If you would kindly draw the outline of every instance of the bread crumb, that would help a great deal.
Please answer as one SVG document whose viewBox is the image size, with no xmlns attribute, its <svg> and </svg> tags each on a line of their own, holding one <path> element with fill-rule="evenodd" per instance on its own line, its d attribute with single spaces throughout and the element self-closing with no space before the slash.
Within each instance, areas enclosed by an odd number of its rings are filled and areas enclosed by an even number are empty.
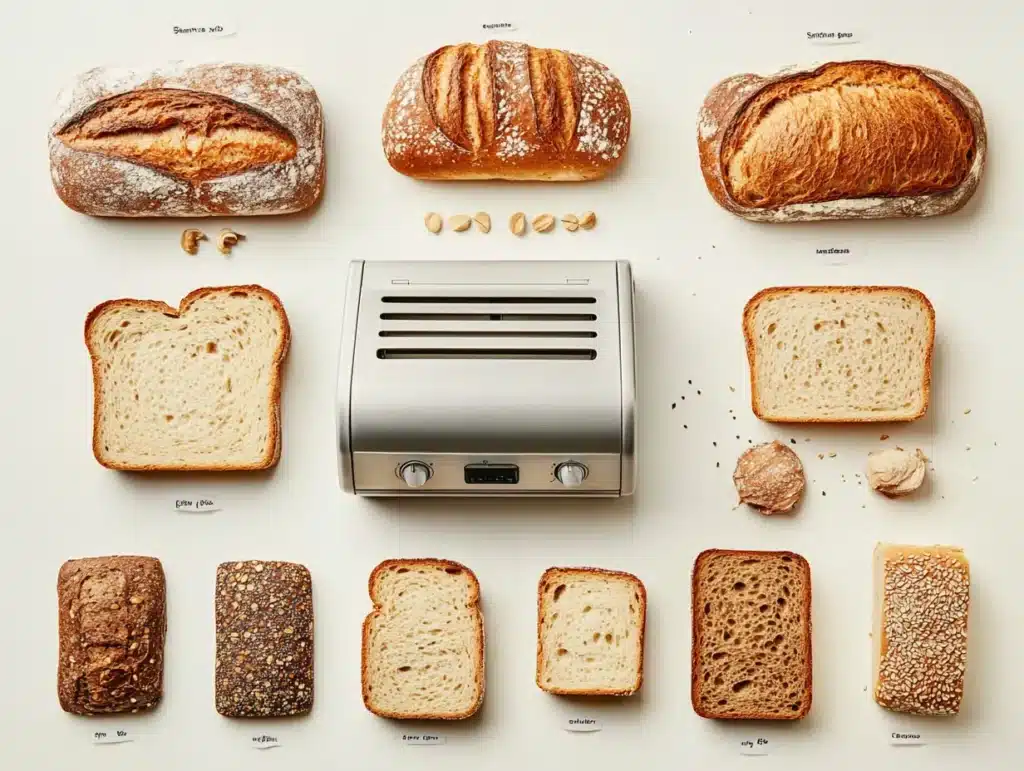
<svg viewBox="0 0 1024 771">
<path fill-rule="evenodd" d="M 887 434 L 883 434 L 880 436 L 880 440 L 883 441 L 887 440 L 889 437 L 889 435 Z"/>
<path fill-rule="evenodd" d="M 971 413 L 971 409 L 969 408 L 968 408 L 964 410 L 964 415 L 967 415 Z"/>
</svg>

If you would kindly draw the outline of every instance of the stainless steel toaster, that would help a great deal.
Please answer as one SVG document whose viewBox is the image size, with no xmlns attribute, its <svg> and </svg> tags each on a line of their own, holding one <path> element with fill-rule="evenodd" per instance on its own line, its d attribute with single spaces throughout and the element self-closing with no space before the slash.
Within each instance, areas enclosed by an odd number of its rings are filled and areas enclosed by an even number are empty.
<svg viewBox="0 0 1024 771">
<path fill-rule="evenodd" d="M 341 487 L 362 495 L 518 496 L 619 496 L 632 494 L 636 485 L 633 279 L 627 261 L 356 261 L 351 263 L 346 294 L 337 394 L 337 429 Z"/>
</svg>

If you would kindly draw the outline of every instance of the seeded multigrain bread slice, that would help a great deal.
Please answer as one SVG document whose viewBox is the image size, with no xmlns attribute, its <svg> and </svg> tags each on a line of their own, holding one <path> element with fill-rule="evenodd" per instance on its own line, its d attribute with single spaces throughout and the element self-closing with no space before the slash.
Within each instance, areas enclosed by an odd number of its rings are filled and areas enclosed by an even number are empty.
<svg viewBox="0 0 1024 771">
<path fill-rule="evenodd" d="M 126 299 L 103 302 L 87 316 L 84 335 L 92 361 L 94 388 L 93 454 L 107 468 L 138 471 L 257 470 L 275 466 L 280 454 L 281 423 L 280 418 L 281 371 L 291 338 L 287 317 L 278 297 L 262 287 L 252 285 L 197 289 L 185 297 L 177 310 L 159 301 Z"/>
<path fill-rule="evenodd" d="M 536 683 L 542 689 L 551 693 L 569 695 L 631 695 L 640 689 L 643 678 L 646 590 L 640 579 L 630 573 L 588 568 L 549 568 L 541 577 L 538 588 L 538 633 Z"/>
<path fill-rule="evenodd" d="M 967 656 L 970 577 L 969 563 L 960 547 L 877 544 L 874 554 L 874 698 L 878 704 L 890 710 L 925 715 L 956 715 L 959 711 L 963 695 Z"/>
<path fill-rule="evenodd" d="M 757 293 L 744 307 L 743 326 L 750 371 L 752 408 L 759 419 L 774 422 L 871 422 L 910 421 L 924 416 L 929 404 L 935 328 L 934 308 L 922 292 L 904 287 L 849 286 L 773 287 Z"/>
<path fill-rule="evenodd" d="M 691 698 L 694 711 L 704 718 L 788 720 L 806 717 L 812 702 L 811 581 L 809 564 L 802 556 L 789 552 L 733 551 L 712 549 L 702 552 L 695 561 L 692 579 L 692 655 Z"/>
<path fill-rule="evenodd" d="M 362 697 L 367 709 L 383 718 L 460 720 L 472 716 L 482 704 L 485 690 L 484 621 L 479 605 L 480 591 L 477 578 L 469 568 L 456 562 L 436 559 L 397 559 L 383 561 L 372 571 L 369 581 L 369 593 L 375 609 L 364 619 L 362 642 Z"/>
</svg>

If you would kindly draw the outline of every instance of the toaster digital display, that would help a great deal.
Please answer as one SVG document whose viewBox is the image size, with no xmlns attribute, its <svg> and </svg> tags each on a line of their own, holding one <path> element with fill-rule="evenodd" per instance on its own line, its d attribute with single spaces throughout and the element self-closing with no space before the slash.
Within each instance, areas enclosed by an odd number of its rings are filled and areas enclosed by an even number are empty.
<svg viewBox="0 0 1024 771">
<path fill-rule="evenodd" d="M 474 463 L 465 465 L 464 472 L 464 480 L 466 484 L 519 484 L 519 467 L 514 464 L 498 464 Z"/>
</svg>

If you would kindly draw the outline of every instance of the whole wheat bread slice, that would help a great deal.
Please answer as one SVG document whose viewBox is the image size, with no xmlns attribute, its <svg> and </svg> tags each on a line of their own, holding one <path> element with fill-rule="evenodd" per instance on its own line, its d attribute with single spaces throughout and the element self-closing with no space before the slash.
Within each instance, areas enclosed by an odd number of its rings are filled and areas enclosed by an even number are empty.
<svg viewBox="0 0 1024 771">
<path fill-rule="evenodd" d="M 811 593 L 810 567 L 804 558 L 791 552 L 734 551 L 712 549 L 702 552 L 695 561 L 692 579 L 692 649 L 691 698 L 694 711 L 702 717 L 724 719 L 800 719 L 808 713 L 812 699 Z"/>
<path fill-rule="evenodd" d="M 369 593 L 375 609 L 364 619 L 362 642 L 362 696 L 366 708 L 379 716 L 398 719 L 461 719 L 471 717 L 482 704 L 485 689 L 484 624 L 479 604 L 479 583 L 471 570 L 457 562 L 435 559 L 396 559 L 383 561 L 372 571 L 369 581 Z"/>
<path fill-rule="evenodd" d="M 576 695 L 631 695 L 640 689 L 643 677 L 646 593 L 643 583 L 632 574 L 595 568 L 550 568 L 542 575 L 538 587 L 538 633 L 536 682 L 541 689 L 555 694 Z"/>
<path fill-rule="evenodd" d="M 165 470 L 254 470 L 272 467 L 279 459 L 281 368 L 289 346 L 290 332 L 285 310 L 277 296 L 262 287 L 252 285 L 197 289 L 185 297 L 177 310 L 159 301 L 125 299 L 103 302 L 87 316 L 84 335 L 92 361 L 94 388 L 93 454 L 107 468 L 142 471 Z"/>
<path fill-rule="evenodd" d="M 762 290 L 747 303 L 742 320 L 750 371 L 753 412 L 762 420 L 776 422 L 874 422 L 914 420 L 924 415 L 929 404 L 935 321 L 933 306 L 920 291 L 903 287 L 822 286 L 818 287 L 779 287 Z"/>
</svg>

